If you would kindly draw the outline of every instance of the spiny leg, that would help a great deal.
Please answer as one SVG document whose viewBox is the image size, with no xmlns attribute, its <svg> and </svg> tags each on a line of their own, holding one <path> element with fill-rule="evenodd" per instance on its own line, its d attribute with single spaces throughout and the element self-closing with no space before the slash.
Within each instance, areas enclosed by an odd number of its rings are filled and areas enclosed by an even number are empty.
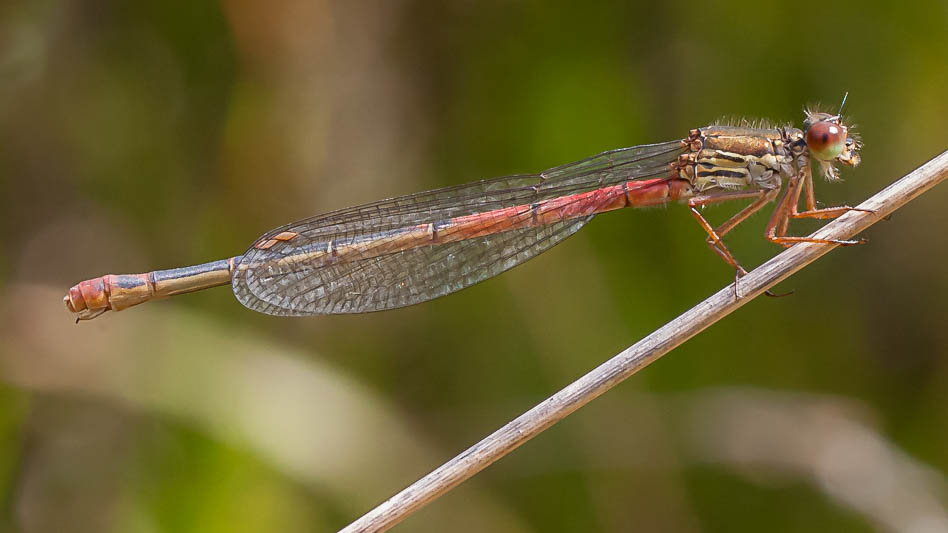
<svg viewBox="0 0 948 533">
<path fill-rule="evenodd" d="M 722 237 L 732 229 L 769 203 L 779 194 L 780 189 L 778 185 L 775 189 L 759 191 L 759 197 L 752 203 L 720 225 L 714 230 L 718 237 Z M 740 276 L 747 274 L 746 270 L 738 265 L 735 275 L 735 294 L 737 297 L 737 286 Z M 793 291 L 778 294 L 766 289 L 763 293 L 767 296 L 777 298 L 790 295 Z M 705 240 L 713 250 L 718 253 L 714 242 L 710 236 Z"/>
<path fill-rule="evenodd" d="M 870 210 L 857 208 L 846 205 L 823 208 L 818 208 L 815 197 L 815 191 L 811 169 L 807 165 L 802 182 L 802 187 L 797 190 L 790 214 L 790 218 L 814 218 L 823 220 L 836 218 L 850 211 L 873 212 Z M 805 200 L 806 210 L 802 212 L 798 212 L 799 199 L 800 193 L 804 190 L 806 191 Z M 784 233 L 778 233 L 780 237 Z"/>
<path fill-rule="evenodd" d="M 722 237 L 732 229 L 769 203 L 779 194 L 780 188 L 778 187 L 771 190 L 764 191 L 760 198 L 756 200 L 741 211 L 723 223 L 715 229 L 718 236 Z M 792 294 L 793 290 L 783 293 L 774 293 L 769 290 L 765 290 L 764 294 L 769 297 L 778 298 L 788 296 Z M 737 290 L 737 281 L 740 277 L 736 274 L 735 279 L 735 293 Z M 706 241 L 712 246 L 710 236 Z M 748 272 L 738 271 L 738 274 L 743 275 Z"/>
<path fill-rule="evenodd" d="M 718 226 L 715 231 L 719 237 L 723 237 L 727 233 L 739 224 L 761 209 L 765 205 L 773 200 L 779 192 L 779 187 L 771 190 L 762 190 L 753 194 L 759 197 L 749 205 L 726 221 Z"/>
<path fill-rule="evenodd" d="M 800 218 L 811 216 L 815 218 L 833 218 L 831 211 L 839 210 L 838 216 L 854 208 L 844 206 L 822 210 L 813 210 L 802 213 L 797 212 L 797 204 L 801 190 L 809 180 L 810 186 L 807 201 L 808 205 L 812 194 L 812 178 L 810 169 L 808 164 L 802 166 L 799 173 L 791 177 L 785 194 L 778 203 L 766 227 L 765 236 L 769 241 L 788 247 L 800 242 L 831 244 L 846 246 L 865 243 L 863 239 L 857 240 L 819 239 L 807 237 L 784 236 L 787 230 L 788 222 L 791 217 Z M 826 211 L 828 216 L 811 215 L 806 213 Z"/>
<path fill-rule="evenodd" d="M 737 290 L 737 285 L 739 278 L 748 273 L 736 260 L 724 244 L 721 237 L 760 209 L 775 197 L 779 189 L 768 190 L 729 192 L 721 193 L 714 195 L 702 195 L 691 198 L 688 203 L 690 211 L 708 235 L 706 242 L 713 251 L 735 270 L 735 297 L 738 297 Z M 753 202 L 716 228 L 712 227 L 708 221 L 701 215 L 697 208 L 719 202 L 747 198 L 755 198 Z M 779 296 L 768 291 L 764 292 L 770 296 Z"/>
<path fill-rule="evenodd" d="M 725 192 L 713 195 L 706 194 L 693 197 L 688 200 L 689 209 L 700 225 L 708 235 L 706 241 L 713 251 L 723 259 L 726 263 L 739 272 L 746 273 L 726 247 L 721 239 L 721 234 L 731 230 L 736 224 L 750 216 L 754 211 L 759 210 L 762 205 L 758 205 L 760 197 L 767 191 L 735 191 L 733 192 Z M 721 225 L 722 233 L 719 234 L 718 229 L 713 228 L 698 210 L 697 208 L 725 201 L 749 198 L 755 198 L 755 202 Z M 753 206 L 754 210 L 748 210 Z M 741 218 L 735 221 L 737 217 Z"/>
<path fill-rule="evenodd" d="M 790 177 L 784 193 L 777 202 L 777 206 L 775 208 L 775 212 L 779 211 L 783 208 L 792 206 L 793 209 L 799 202 L 799 198 L 803 188 L 802 186 L 805 180 L 799 179 L 799 175 Z M 788 230 L 788 226 L 790 217 L 786 216 L 781 218 L 779 223 L 776 228 L 775 232 L 777 236 L 784 236 Z"/>
</svg>

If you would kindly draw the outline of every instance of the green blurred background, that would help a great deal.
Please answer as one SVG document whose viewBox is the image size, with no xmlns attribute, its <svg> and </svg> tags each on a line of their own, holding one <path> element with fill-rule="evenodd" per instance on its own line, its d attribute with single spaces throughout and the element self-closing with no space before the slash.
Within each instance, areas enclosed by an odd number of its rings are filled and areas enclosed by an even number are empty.
<svg viewBox="0 0 948 533">
<path fill-rule="evenodd" d="M 837 105 L 843 94 L 865 142 L 862 167 L 844 171 L 844 183 L 816 185 L 823 204 L 857 203 L 944 149 L 948 101 L 948 5 L 945 1 L 814 3 L 735 2 L 694 4 L 497 1 L 156 2 L 16 0 L 0 5 L 0 486 L 3 529 L 25 531 L 324 531 L 338 528 L 732 280 L 730 270 L 705 247 L 701 230 L 681 206 L 604 214 L 566 243 L 513 271 L 450 297 L 402 310 L 355 316 L 279 319 L 246 311 L 224 287 L 75 324 L 60 302 L 68 286 L 89 277 L 188 265 L 236 255 L 269 228 L 327 210 L 490 176 L 540 170 L 616 147 L 673 139 L 726 115 L 799 123 L 806 103 Z M 867 232 L 870 245 L 835 251 L 780 286 L 794 297 L 758 299 L 401 524 L 398 531 L 942 531 L 948 528 L 948 244 L 948 187 L 941 185 Z M 758 215 L 729 235 L 729 246 L 750 267 L 779 251 L 761 237 L 767 215 Z M 721 221 L 739 205 L 708 209 L 710 218 Z M 802 235 L 818 225 L 803 220 L 792 227 Z"/>
</svg>

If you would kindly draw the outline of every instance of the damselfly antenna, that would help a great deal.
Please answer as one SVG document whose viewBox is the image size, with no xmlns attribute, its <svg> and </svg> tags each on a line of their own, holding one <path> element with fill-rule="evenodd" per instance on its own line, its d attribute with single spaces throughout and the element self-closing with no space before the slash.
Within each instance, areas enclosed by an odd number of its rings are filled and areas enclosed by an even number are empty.
<svg viewBox="0 0 948 533">
<path fill-rule="evenodd" d="M 844 107 L 846 100 L 848 96 L 848 90 L 844 95 L 838 112 L 835 118 L 838 120 L 840 119 L 843 107 Z"/>
</svg>

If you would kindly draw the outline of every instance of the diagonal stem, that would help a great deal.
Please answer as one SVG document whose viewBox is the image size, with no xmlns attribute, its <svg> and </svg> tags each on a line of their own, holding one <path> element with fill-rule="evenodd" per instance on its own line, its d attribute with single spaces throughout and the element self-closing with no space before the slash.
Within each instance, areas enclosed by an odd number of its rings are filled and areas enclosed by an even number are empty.
<svg viewBox="0 0 948 533">
<path fill-rule="evenodd" d="M 532 438 L 751 300 L 836 247 L 833 243 L 802 243 L 793 246 L 766 262 L 740 279 L 741 297 L 735 299 L 735 287 L 729 285 L 537 405 L 367 513 L 343 530 L 349 532 L 384 531 L 395 525 L 412 513 L 474 475 Z M 847 240 L 890 214 L 948 177 L 948 150 L 860 204 L 857 208 L 871 211 L 852 211 L 831 222 L 811 235 L 813 239 L 832 240 Z"/>
</svg>

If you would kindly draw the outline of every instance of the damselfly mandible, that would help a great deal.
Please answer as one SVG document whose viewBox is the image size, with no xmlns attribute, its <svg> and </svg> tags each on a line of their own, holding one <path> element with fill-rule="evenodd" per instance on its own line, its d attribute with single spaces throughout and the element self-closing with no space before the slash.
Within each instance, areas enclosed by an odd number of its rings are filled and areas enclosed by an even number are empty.
<svg viewBox="0 0 948 533">
<path fill-rule="evenodd" d="M 682 201 L 707 234 L 707 244 L 739 275 L 746 273 L 722 241 L 724 235 L 763 206 L 780 197 L 764 232 L 769 241 L 785 246 L 801 242 L 830 242 L 848 246 L 862 241 L 826 241 L 786 235 L 790 218 L 831 219 L 855 208 L 844 206 L 818 209 L 814 195 L 811 158 L 827 181 L 838 180 L 835 163 L 857 166 L 861 144 L 837 114 L 807 111 L 803 128 L 715 125 L 691 130 L 685 139 L 614 150 L 536 174 L 502 177 L 403 196 L 341 210 L 291 223 L 264 234 L 243 255 L 195 266 L 128 275 L 107 275 L 81 282 L 70 289 L 63 302 L 81 320 L 91 319 L 109 310 L 117 311 L 158 298 L 229 284 L 238 300 L 249 309 L 273 315 L 292 316 L 380 311 L 415 304 L 457 291 L 503 272 L 553 247 L 585 225 L 595 214 L 625 207 L 649 206 Z M 752 203 L 715 228 L 698 211 L 702 206 L 742 198 Z M 798 211 L 800 196 L 805 193 L 805 211 Z"/>
</svg>

